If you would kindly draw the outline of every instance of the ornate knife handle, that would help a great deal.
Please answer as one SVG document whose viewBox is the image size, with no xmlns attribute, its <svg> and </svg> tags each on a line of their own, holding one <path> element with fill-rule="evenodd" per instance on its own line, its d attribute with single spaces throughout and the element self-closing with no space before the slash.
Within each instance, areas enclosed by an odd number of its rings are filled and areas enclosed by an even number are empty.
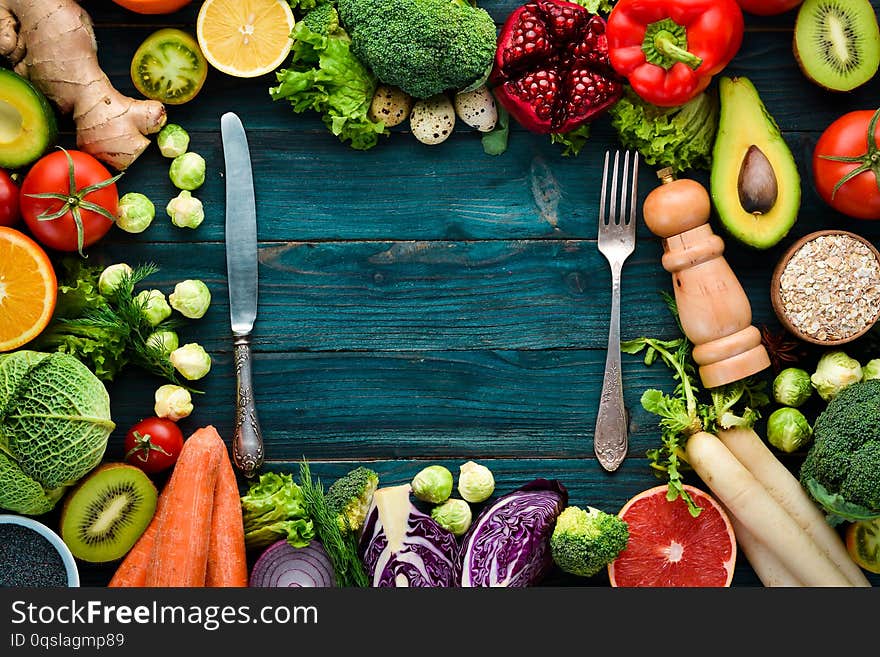
<svg viewBox="0 0 880 657">
<path fill-rule="evenodd" d="M 234 433 L 232 453 L 234 464 L 246 478 L 252 478 L 263 465 L 264 455 L 262 436 L 258 420 L 253 390 L 250 344 L 250 335 L 236 335 L 234 343 L 234 357 L 237 386 L 236 411 L 236 424 Z"/>
</svg>

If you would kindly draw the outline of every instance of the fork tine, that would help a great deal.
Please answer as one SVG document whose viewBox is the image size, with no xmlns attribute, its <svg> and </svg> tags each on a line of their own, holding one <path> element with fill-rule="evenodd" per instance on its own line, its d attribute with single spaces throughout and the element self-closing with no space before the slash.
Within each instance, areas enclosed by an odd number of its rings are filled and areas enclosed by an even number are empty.
<svg viewBox="0 0 880 657">
<path fill-rule="evenodd" d="M 610 151 L 606 151 L 603 176 L 600 197 L 600 209 L 599 222 L 600 226 L 607 224 L 606 205 L 606 191 L 608 172 Z"/>
<path fill-rule="evenodd" d="M 609 224 L 615 224 L 619 223 L 619 218 L 617 214 L 617 195 L 618 179 L 619 157 L 620 151 L 615 151 L 614 164 L 610 197 Z"/>
<path fill-rule="evenodd" d="M 630 209 L 628 223 L 634 225 L 636 221 L 636 207 L 638 194 L 637 190 L 638 186 L 638 175 L 639 155 L 638 151 L 635 151 L 633 159 L 633 167 L 631 188 Z"/>
<path fill-rule="evenodd" d="M 626 225 L 627 191 L 627 183 L 629 171 L 629 160 L 630 152 L 626 150 L 624 156 L 623 172 L 621 180 L 620 203 L 618 222 L 621 226 Z"/>
</svg>

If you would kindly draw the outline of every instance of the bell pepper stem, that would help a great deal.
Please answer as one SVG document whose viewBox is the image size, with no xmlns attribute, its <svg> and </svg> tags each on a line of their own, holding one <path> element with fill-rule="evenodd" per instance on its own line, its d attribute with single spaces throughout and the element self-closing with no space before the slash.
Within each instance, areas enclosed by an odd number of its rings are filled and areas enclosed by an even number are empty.
<svg viewBox="0 0 880 657">
<path fill-rule="evenodd" d="M 687 31 L 685 27 L 676 23 L 670 17 L 648 24 L 642 46 L 647 61 L 668 70 L 678 63 L 683 63 L 695 71 L 702 63 L 702 59 L 687 50 Z"/>
</svg>

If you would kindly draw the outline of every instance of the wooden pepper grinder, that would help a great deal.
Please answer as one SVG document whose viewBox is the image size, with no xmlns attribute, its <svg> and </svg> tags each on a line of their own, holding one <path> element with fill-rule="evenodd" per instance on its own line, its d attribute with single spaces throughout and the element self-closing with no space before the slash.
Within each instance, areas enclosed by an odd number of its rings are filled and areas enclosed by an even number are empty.
<svg viewBox="0 0 880 657">
<path fill-rule="evenodd" d="M 711 210 L 710 198 L 704 186 L 692 179 L 675 179 L 671 168 L 665 168 L 656 173 L 663 183 L 648 194 L 643 205 L 643 217 L 648 228 L 663 240 L 662 266 L 672 274 L 675 296 L 683 332 L 694 345 L 693 354 L 703 386 L 712 388 L 743 379 L 769 367 L 770 361 L 758 329 L 751 324 L 752 317 L 750 303 L 736 276 L 723 256 L 724 242 L 712 229 L 708 222 Z"/>
</svg>

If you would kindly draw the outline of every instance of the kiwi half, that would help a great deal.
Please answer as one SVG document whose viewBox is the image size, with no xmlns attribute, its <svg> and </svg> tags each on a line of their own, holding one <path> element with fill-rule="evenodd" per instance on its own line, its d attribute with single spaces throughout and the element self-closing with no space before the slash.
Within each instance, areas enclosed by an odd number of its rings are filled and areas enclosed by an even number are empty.
<svg viewBox="0 0 880 657">
<path fill-rule="evenodd" d="M 61 536 L 76 558 L 90 562 L 104 562 L 116 560 L 125 555 L 143 533 L 154 515 L 158 496 L 156 487 L 142 470 L 124 463 L 108 463 L 96 468 L 69 493 L 64 502 L 61 517 Z"/>
<path fill-rule="evenodd" d="M 875 12 L 869 0 L 806 0 L 800 7 L 796 21 L 794 35 L 794 54 L 804 74 L 816 84 L 833 91 L 849 91 L 869 81 L 876 73 L 880 64 L 880 30 Z"/>
</svg>

